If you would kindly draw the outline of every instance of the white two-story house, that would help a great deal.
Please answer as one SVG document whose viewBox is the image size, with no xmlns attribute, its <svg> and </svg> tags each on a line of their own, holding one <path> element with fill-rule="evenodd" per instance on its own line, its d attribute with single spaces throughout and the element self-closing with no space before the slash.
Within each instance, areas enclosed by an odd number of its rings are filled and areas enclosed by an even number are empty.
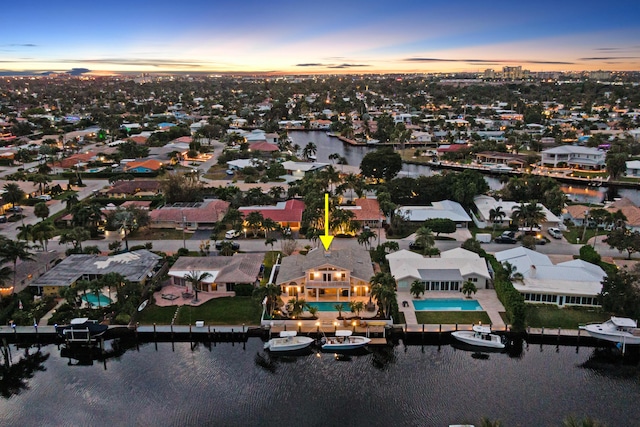
<svg viewBox="0 0 640 427">
<path fill-rule="evenodd" d="M 541 166 L 560 167 L 566 167 L 582 169 L 596 170 L 603 169 L 605 164 L 605 159 L 606 153 L 602 150 L 594 148 L 580 146 L 564 145 L 541 151 Z"/>
</svg>

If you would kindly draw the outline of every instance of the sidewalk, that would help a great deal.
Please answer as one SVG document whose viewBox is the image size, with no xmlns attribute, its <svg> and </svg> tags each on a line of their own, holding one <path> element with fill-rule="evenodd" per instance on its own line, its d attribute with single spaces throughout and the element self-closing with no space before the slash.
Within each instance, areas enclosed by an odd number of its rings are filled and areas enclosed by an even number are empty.
<svg viewBox="0 0 640 427">
<path fill-rule="evenodd" d="M 38 325 L 39 327 L 48 325 L 48 321 L 53 315 L 66 301 L 65 299 L 60 299 L 53 309 L 51 310 L 47 313 L 39 320 Z"/>
</svg>

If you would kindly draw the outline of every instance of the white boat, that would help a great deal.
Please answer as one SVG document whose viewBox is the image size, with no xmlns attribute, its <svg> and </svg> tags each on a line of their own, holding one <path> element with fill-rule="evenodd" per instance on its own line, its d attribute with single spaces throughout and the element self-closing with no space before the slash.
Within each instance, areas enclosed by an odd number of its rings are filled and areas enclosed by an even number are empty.
<svg viewBox="0 0 640 427">
<path fill-rule="evenodd" d="M 637 322 L 633 319 L 620 317 L 611 317 L 610 320 L 603 323 L 595 324 L 589 324 L 584 326 L 580 326 L 580 328 L 586 331 L 593 337 L 613 342 L 625 344 L 640 344 L 640 330 L 637 326 Z"/>
<path fill-rule="evenodd" d="M 471 331 L 460 331 L 452 332 L 452 336 L 460 341 L 474 346 L 478 346 L 503 349 L 505 346 L 504 338 L 499 335 L 491 333 L 491 328 L 488 326 L 474 325 Z"/>
<path fill-rule="evenodd" d="M 279 337 L 270 339 L 267 343 L 264 344 L 264 348 L 272 352 L 282 352 L 300 350 L 307 347 L 315 341 L 312 338 L 303 336 L 297 336 L 297 331 L 282 331 Z"/>
<path fill-rule="evenodd" d="M 343 350 L 352 350 L 364 347 L 366 345 L 371 341 L 369 338 L 361 336 L 353 336 L 351 330 L 337 330 L 334 337 L 326 337 L 323 339 L 322 348 L 324 350 L 332 350 L 336 351 Z"/>
<path fill-rule="evenodd" d="M 490 171 L 497 173 L 508 173 L 513 171 L 513 168 L 509 166 L 502 164 L 496 164 L 498 165 L 493 165 L 489 167 Z"/>
</svg>

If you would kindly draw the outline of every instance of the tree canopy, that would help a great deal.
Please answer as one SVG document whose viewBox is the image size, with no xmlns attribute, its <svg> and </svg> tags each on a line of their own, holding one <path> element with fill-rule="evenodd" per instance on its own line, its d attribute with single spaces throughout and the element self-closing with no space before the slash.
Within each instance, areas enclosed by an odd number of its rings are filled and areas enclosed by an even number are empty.
<svg viewBox="0 0 640 427">
<path fill-rule="evenodd" d="M 374 151 L 370 152 L 365 155 L 362 160 L 360 166 L 363 175 L 367 177 L 379 180 L 384 180 L 388 181 L 394 178 L 398 174 L 402 167 L 402 162 L 400 154 L 396 152 L 390 147 L 385 147 Z"/>
</svg>

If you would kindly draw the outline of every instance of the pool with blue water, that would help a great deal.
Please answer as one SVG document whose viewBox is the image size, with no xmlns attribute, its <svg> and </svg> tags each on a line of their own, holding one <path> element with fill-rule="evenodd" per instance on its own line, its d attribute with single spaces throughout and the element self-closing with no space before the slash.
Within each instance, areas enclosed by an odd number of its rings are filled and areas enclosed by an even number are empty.
<svg viewBox="0 0 640 427">
<path fill-rule="evenodd" d="M 425 300 L 412 300 L 413 304 L 416 311 L 481 311 L 483 310 L 477 300 L 455 299 L 427 299 Z"/>
</svg>

